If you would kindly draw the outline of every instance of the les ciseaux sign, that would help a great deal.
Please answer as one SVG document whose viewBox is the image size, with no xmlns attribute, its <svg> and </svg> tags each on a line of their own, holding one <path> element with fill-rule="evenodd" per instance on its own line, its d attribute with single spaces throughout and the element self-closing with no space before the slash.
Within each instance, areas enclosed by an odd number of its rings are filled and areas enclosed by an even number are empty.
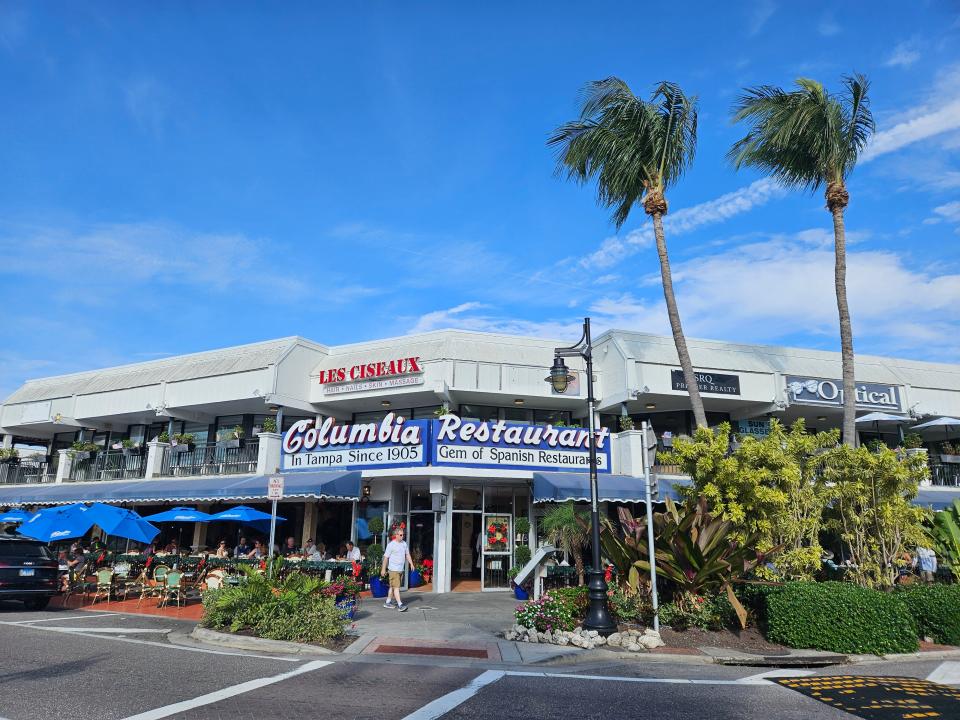
<svg viewBox="0 0 960 720">
<path fill-rule="evenodd" d="M 842 380 L 837 380 L 791 376 L 787 376 L 786 385 L 791 403 L 827 406 L 842 406 L 843 402 Z M 902 410 L 902 404 L 899 388 L 895 385 L 855 382 L 856 407 L 865 409 Z"/>
<path fill-rule="evenodd" d="M 454 415 L 445 415 L 436 420 L 408 420 L 389 412 L 381 422 L 337 426 L 329 417 L 317 426 L 314 420 L 299 420 L 286 432 L 283 442 L 283 470 L 332 468 L 363 469 L 422 466 L 426 465 L 529 470 L 589 470 L 588 429 L 467 420 Z M 598 472 L 610 472 L 610 454 L 609 431 L 603 428 L 596 431 Z"/>
<path fill-rule="evenodd" d="M 319 372 L 318 383 L 324 386 L 324 394 L 329 395 L 423 384 L 423 371 L 419 356 L 358 364 L 322 370 Z"/>
</svg>

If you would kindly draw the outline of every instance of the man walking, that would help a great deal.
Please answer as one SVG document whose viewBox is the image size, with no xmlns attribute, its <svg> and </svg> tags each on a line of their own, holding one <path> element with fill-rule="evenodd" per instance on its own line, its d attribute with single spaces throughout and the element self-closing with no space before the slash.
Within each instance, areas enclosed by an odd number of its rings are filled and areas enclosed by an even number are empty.
<svg viewBox="0 0 960 720">
<path fill-rule="evenodd" d="M 401 527 L 395 531 L 393 538 L 385 548 L 382 564 L 381 575 L 389 570 L 389 591 L 384 607 L 389 608 L 395 607 L 401 612 L 406 612 L 407 606 L 401 602 L 400 591 L 405 561 L 413 565 L 407 544 L 404 540 L 404 531 Z M 396 605 L 392 602 L 395 597 Z"/>
</svg>

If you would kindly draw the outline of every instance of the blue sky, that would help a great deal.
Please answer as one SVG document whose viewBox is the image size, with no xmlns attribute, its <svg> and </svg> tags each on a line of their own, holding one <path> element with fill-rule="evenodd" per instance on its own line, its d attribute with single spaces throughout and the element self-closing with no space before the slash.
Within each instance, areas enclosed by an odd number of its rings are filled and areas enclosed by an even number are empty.
<svg viewBox="0 0 960 720">
<path fill-rule="evenodd" d="M 588 81 L 618 74 L 640 94 L 667 78 L 701 99 L 697 163 L 669 196 L 668 239 L 685 329 L 690 336 L 834 349 L 838 345 L 832 279 L 832 233 L 822 196 L 784 191 L 753 172 L 734 172 L 723 156 L 740 131 L 729 123 L 729 107 L 743 86 L 813 77 L 835 88 L 844 73 L 868 74 L 878 135 L 851 181 L 849 281 L 857 351 L 960 363 L 960 6 L 953 2 L 885 3 L 672 3 L 651 10 L 622 3 L 484 3 L 471 8 L 461 3 L 18 3 L 0 3 L 0 299 L 6 338 L 0 345 L 0 398 L 26 379 L 296 334 L 333 345 L 449 326 L 577 339 L 579 319 L 590 313 L 598 326 L 667 333 L 655 251 L 645 217 L 637 211 L 617 234 L 590 189 L 557 179 L 546 137 L 555 126 L 576 116 L 578 89 Z"/>
</svg>

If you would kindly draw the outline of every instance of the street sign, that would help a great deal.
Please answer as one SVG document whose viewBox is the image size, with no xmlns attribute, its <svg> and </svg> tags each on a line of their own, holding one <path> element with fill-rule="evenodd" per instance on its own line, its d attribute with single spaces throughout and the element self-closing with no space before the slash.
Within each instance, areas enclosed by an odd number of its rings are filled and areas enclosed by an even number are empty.
<svg viewBox="0 0 960 720">
<path fill-rule="evenodd" d="M 278 500 L 283 498 L 284 482 L 283 476 L 279 475 L 275 475 L 268 478 L 268 499 L 273 500 Z"/>
</svg>

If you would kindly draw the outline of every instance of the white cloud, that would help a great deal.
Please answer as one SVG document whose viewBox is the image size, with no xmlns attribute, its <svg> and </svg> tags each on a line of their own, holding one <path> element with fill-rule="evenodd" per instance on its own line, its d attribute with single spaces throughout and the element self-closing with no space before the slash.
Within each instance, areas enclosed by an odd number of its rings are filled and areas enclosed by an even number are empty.
<svg viewBox="0 0 960 720">
<path fill-rule="evenodd" d="M 899 42 L 895 47 L 891 55 L 884 64 L 889 67 L 909 67 L 920 59 L 920 52 L 918 51 L 914 42 Z"/>
<path fill-rule="evenodd" d="M 730 248 L 718 254 L 676 264 L 674 278 L 681 316 L 687 336 L 769 344 L 788 343 L 836 349 L 839 335 L 833 276 L 833 235 L 824 229 L 812 229 L 793 234 L 768 236 L 764 240 Z M 960 302 L 960 275 L 914 266 L 909 257 L 894 252 L 862 249 L 867 246 L 852 246 L 848 254 L 848 293 L 854 325 L 855 348 L 862 353 L 897 355 L 957 362 L 960 358 L 960 322 L 952 311 Z M 514 318 L 481 303 L 467 303 L 447 310 L 427 314 L 414 323 L 410 331 L 447 327 L 554 338 L 576 337 L 579 333 L 579 318 L 554 317 L 540 321 Z M 597 332 L 611 328 L 670 334 L 663 300 L 652 292 L 647 299 L 629 293 L 602 296 L 588 306 Z"/>
<path fill-rule="evenodd" d="M 776 4 L 771 0 L 757 0 L 753 6 L 748 19 L 749 34 L 754 35 L 758 34 L 766 24 L 777 8 Z"/>
<path fill-rule="evenodd" d="M 933 208 L 934 216 L 928 218 L 924 220 L 924 224 L 938 224 L 942 222 L 960 223 L 960 201 L 952 201 L 940 206 Z"/>
<path fill-rule="evenodd" d="M 822 17 L 818 25 L 818 32 L 821 36 L 828 37 L 834 36 L 840 32 L 841 28 L 832 15 L 827 14 Z"/>
<path fill-rule="evenodd" d="M 664 220 L 664 229 L 668 237 L 693 231 L 701 227 L 722 222 L 732 217 L 749 211 L 785 194 L 785 190 L 770 178 L 763 178 L 747 186 L 702 203 L 668 214 Z M 624 237 L 613 236 L 604 240 L 598 249 L 580 261 L 581 266 L 587 268 L 606 268 L 643 249 L 654 245 L 654 235 L 651 225 L 632 230 Z"/>
<path fill-rule="evenodd" d="M 948 68 L 939 75 L 925 102 L 904 115 L 902 119 L 887 129 L 882 129 L 876 133 L 862 155 L 863 163 L 926 139 L 960 129 L 960 65 L 955 65 Z"/>
<path fill-rule="evenodd" d="M 142 76 L 132 80 L 123 87 L 125 105 L 128 112 L 142 129 L 156 137 L 161 136 L 172 108 L 172 96 L 169 90 L 154 77 Z"/>
</svg>

